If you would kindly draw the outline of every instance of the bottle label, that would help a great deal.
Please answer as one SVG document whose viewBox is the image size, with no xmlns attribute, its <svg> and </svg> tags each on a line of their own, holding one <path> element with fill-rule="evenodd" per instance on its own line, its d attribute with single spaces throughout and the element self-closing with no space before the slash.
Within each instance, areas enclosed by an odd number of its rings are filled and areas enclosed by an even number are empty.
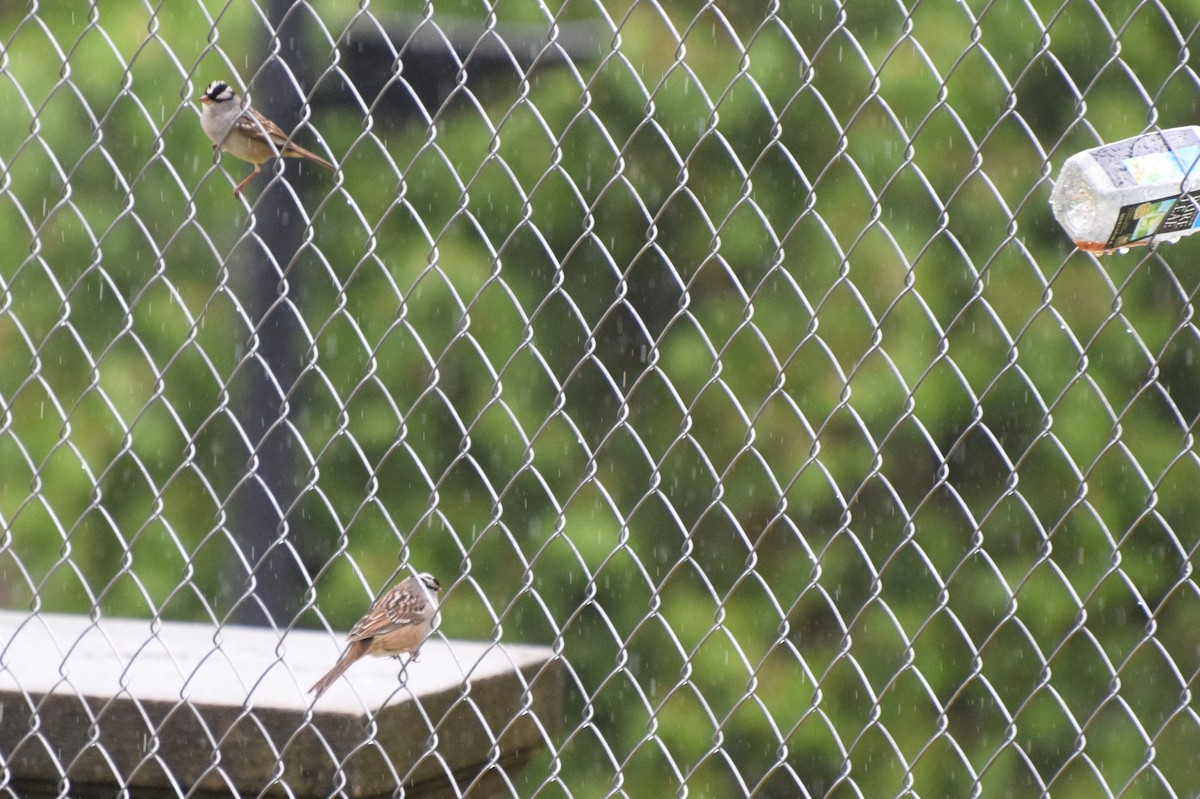
<svg viewBox="0 0 1200 799">
<path fill-rule="evenodd" d="M 1120 209 L 1111 235 L 1105 249 L 1114 249 L 1131 245 L 1151 236 L 1189 230 L 1200 226 L 1200 190 L 1180 195 L 1172 196 L 1125 206 Z"/>
<path fill-rule="evenodd" d="M 1092 152 L 1092 158 L 1101 166 L 1117 188 L 1133 187 L 1169 181 L 1183 182 L 1190 179 L 1200 180 L 1200 140 L 1191 128 L 1180 128 L 1151 133 L 1098 148 Z"/>
</svg>

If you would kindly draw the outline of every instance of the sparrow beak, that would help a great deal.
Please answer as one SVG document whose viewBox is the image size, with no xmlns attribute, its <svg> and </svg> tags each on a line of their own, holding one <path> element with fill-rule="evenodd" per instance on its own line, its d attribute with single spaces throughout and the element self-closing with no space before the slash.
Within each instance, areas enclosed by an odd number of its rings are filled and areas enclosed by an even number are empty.
<svg viewBox="0 0 1200 799">
<path fill-rule="evenodd" d="M 202 95 L 199 100 L 202 104 L 207 105 L 212 102 L 210 98 L 206 95 Z"/>
</svg>

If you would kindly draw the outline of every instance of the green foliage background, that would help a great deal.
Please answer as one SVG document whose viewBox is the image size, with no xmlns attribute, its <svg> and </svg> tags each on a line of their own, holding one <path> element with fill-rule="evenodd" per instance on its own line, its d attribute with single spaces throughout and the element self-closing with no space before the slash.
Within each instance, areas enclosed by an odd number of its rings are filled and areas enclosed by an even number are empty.
<svg viewBox="0 0 1200 799">
<path fill-rule="evenodd" d="M 1200 734 L 1189 689 L 1200 666 L 1200 600 L 1192 569 L 1200 510 L 1194 429 L 1200 406 L 1194 309 L 1200 240 L 1100 260 L 1073 251 L 1048 213 L 1049 178 L 1066 156 L 1086 146 L 1196 119 L 1198 83 L 1187 45 L 1196 12 L 1185 2 L 912 3 L 607 2 L 409 3 L 374 12 L 427 14 L 441 24 L 595 22 L 602 33 L 592 57 L 451 99 L 425 125 L 373 119 L 349 106 L 315 107 L 300 142 L 323 141 L 344 172 L 305 181 L 314 239 L 288 274 L 307 331 L 294 425 L 308 489 L 291 515 L 330 565 L 314 573 L 319 612 L 344 629 L 394 573 L 398 545 L 449 585 L 444 634 L 555 644 L 569 668 L 567 707 L 553 749 L 522 773 L 515 789 L 536 796 L 962 796 L 1149 797 L 1200 793 Z M 244 166 L 227 159 L 214 169 L 192 100 L 213 77 L 252 78 L 265 28 L 250 2 L 0 7 L 0 277 L 0 605 L 221 621 L 217 585 L 230 556 L 227 510 L 250 460 L 229 406 L 251 335 L 230 286 L 262 220 L 228 195 Z M 311 49 L 324 71 L 354 10 L 314 1 Z"/>
</svg>

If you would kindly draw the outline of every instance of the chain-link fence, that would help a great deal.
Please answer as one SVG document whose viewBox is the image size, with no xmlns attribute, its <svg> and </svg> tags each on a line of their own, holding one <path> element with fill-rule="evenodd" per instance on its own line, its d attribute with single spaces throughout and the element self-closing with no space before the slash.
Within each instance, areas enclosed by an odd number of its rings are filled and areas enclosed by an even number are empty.
<svg viewBox="0 0 1200 799">
<path fill-rule="evenodd" d="M 1199 83 L 1190 50 L 1200 17 L 1188 2 L 691 2 L 684 0 L 339 3 L 332 0 L 189 1 L 0 5 L 0 411 L 0 606 L 24 612 L 28 631 L 55 613 L 201 622 L 211 632 L 211 658 L 231 656 L 235 623 L 268 624 L 281 651 L 311 627 L 333 644 L 402 569 L 432 571 L 445 589 L 437 638 L 544 644 L 564 676 L 560 718 L 526 704 L 542 749 L 519 769 L 496 747 L 488 791 L 510 796 L 1167 797 L 1200 796 L 1200 727 L 1191 690 L 1200 664 L 1200 599 L 1193 570 L 1200 516 L 1195 241 L 1100 258 L 1074 251 L 1047 209 L 1051 178 L 1065 157 L 1088 146 L 1194 120 Z M 61 772 L 51 795 L 81 796 L 72 767 L 90 749 L 125 796 L 137 780 L 104 751 L 103 727 L 120 723 L 148 754 L 162 750 L 163 730 L 139 717 L 88 716 L 71 745 L 49 733 L 46 700 L 9 665 L 19 632 L 0 644 L 0 740 L 0 795 L 24 795 L 14 763 L 32 748 L 55 753 Z M 337 171 L 272 160 L 238 199 L 229 192 L 252 168 L 228 154 L 213 160 L 196 98 L 221 78 Z M 301 729 L 276 730 L 248 704 L 238 720 L 260 725 L 278 758 Z M 418 759 L 439 768 L 448 742 L 421 729 Z M 302 795 L 282 769 L 265 762 L 276 795 Z M 450 704 L 471 711 L 479 694 L 462 681 Z M 165 708 L 188 719 L 196 701 L 183 691 Z M 457 781 L 448 795 L 484 795 L 483 782 Z M 58 639 L 60 683 L 77 640 Z M 394 763 L 388 795 L 415 790 Z M 265 672 L 228 687 L 234 706 Z M 135 650 L 123 686 L 139 702 Z M 180 777 L 169 795 L 200 795 Z"/>
</svg>

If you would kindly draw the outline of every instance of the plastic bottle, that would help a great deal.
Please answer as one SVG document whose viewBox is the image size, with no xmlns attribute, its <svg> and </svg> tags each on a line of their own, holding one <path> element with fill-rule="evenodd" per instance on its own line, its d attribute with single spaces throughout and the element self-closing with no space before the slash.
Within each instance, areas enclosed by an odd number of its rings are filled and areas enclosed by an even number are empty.
<svg viewBox="0 0 1200 799">
<path fill-rule="evenodd" d="M 1200 229 L 1200 126 L 1185 126 L 1153 132 L 1083 151 L 1066 159 L 1049 200 L 1056 219 L 1080 249 L 1096 253 L 1110 252 L 1128 247 L 1176 240 Z"/>
</svg>

